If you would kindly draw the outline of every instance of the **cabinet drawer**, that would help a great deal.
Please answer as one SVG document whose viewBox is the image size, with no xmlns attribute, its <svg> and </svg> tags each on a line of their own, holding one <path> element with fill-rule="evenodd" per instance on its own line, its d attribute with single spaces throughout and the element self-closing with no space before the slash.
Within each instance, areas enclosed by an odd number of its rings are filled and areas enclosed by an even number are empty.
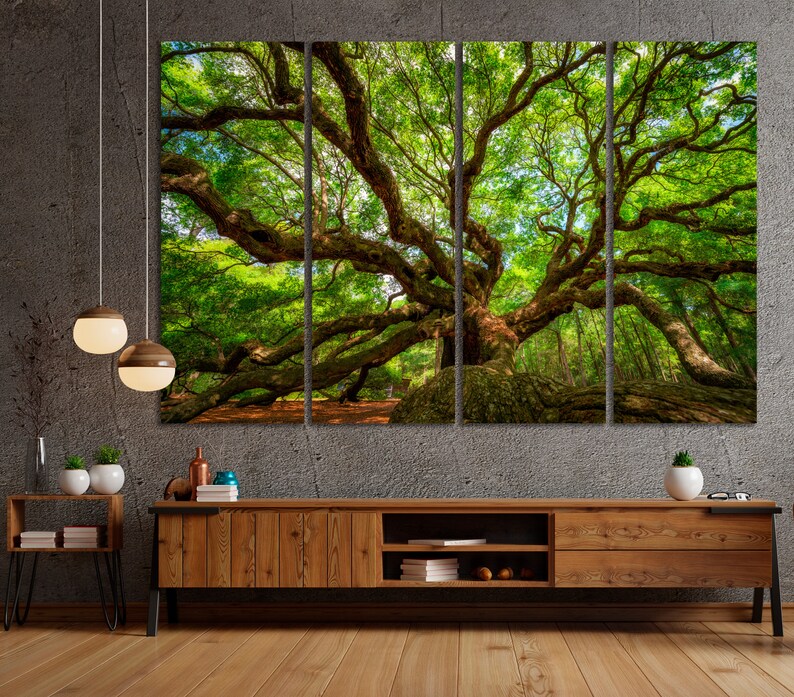
<svg viewBox="0 0 794 697">
<path fill-rule="evenodd" d="M 612 509 L 589 511 L 568 511 L 555 514 L 555 546 L 557 550 L 637 549 L 682 550 L 771 550 L 772 532 L 770 515 L 713 515 L 706 509 L 662 509 L 658 510 Z"/>
<path fill-rule="evenodd" d="M 555 559 L 555 587 L 759 587 L 771 585 L 771 551 L 680 551 L 559 551 Z"/>
</svg>

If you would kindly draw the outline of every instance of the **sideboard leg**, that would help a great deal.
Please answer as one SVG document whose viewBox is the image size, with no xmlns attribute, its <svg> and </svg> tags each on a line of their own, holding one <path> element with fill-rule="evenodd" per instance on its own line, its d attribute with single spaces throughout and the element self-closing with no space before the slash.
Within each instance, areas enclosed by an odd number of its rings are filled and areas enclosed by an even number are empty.
<svg viewBox="0 0 794 697">
<path fill-rule="evenodd" d="M 169 625 L 178 623 L 177 589 L 173 588 L 167 588 L 166 592 L 167 612 Z"/>
<path fill-rule="evenodd" d="M 754 588 L 752 614 L 751 623 L 762 623 L 763 611 L 764 589 L 763 587 Z"/>
<path fill-rule="evenodd" d="M 783 628 L 781 599 L 778 556 L 776 534 L 775 519 L 773 515 L 772 520 L 772 585 L 770 591 L 770 600 L 773 628 L 773 635 L 781 638 L 784 634 Z"/>
<path fill-rule="evenodd" d="M 156 636 L 158 631 L 159 610 L 160 604 L 159 575 L 158 560 L 159 562 L 158 545 L 158 515 L 154 516 L 154 527 L 152 549 L 152 553 L 148 607 L 147 636 Z"/>
</svg>

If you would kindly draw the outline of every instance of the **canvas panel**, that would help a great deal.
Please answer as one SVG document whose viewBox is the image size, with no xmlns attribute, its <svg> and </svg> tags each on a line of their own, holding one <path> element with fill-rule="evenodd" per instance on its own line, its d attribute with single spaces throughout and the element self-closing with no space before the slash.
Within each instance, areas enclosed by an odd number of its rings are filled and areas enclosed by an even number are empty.
<svg viewBox="0 0 794 697">
<path fill-rule="evenodd" d="M 161 285 L 162 343 L 174 353 L 178 368 L 177 378 L 160 406 L 163 422 L 234 422 L 303 423 L 303 53 L 275 42 L 168 42 L 162 44 L 161 91 L 162 124 Z"/>
<path fill-rule="evenodd" d="M 604 44 L 531 42 L 473 42 L 464 44 L 464 263 L 464 421 L 485 423 L 596 422 L 605 420 L 604 211 L 605 63 Z"/>
<path fill-rule="evenodd" d="M 313 423 L 330 424 L 447 423 L 454 421 L 454 232 L 452 189 L 454 178 L 454 45 L 443 42 L 322 42 L 313 44 L 314 216 L 313 255 Z"/>
<path fill-rule="evenodd" d="M 615 64 L 615 301 L 615 416 L 620 422 L 754 422 L 756 417 L 756 48 L 754 43 L 640 43 L 618 43 Z"/>
</svg>

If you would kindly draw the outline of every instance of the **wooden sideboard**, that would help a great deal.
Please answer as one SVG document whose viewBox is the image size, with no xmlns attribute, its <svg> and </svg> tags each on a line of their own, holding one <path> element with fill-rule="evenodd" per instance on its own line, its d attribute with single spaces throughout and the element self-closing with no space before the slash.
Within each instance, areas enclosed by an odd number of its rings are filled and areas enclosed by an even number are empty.
<svg viewBox="0 0 794 697">
<path fill-rule="evenodd" d="M 780 510 L 773 501 L 712 501 L 704 498 L 692 501 L 613 499 L 249 499 L 229 504 L 161 501 L 148 510 L 155 515 L 148 633 L 156 633 L 160 589 L 167 590 L 169 621 L 177 621 L 176 588 L 247 588 L 498 587 L 609 588 L 754 587 L 753 621 L 760 621 L 764 589 L 770 587 L 775 635 L 783 635 L 774 518 Z M 460 580 L 430 583 L 399 580 L 401 559 L 412 556 L 460 559 Z M 531 569 L 532 579 L 479 581 L 469 577 L 470 567 Z M 408 538 L 487 538 L 486 545 L 444 547 L 407 544 Z"/>
</svg>

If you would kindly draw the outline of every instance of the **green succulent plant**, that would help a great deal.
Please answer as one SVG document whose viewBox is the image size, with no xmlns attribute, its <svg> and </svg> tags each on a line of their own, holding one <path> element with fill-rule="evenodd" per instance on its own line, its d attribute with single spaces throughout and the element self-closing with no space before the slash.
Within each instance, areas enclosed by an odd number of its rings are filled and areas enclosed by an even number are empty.
<svg viewBox="0 0 794 697">
<path fill-rule="evenodd" d="M 94 455 L 95 464 L 117 464 L 123 452 L 121 450 L 108 445 L 101 445 Z"/>
<path fill-rule="evenodd" d="M 85 461 L 83 457 L 76 455 L 68 455 L 65 460 L 64 469 L 71 470 L 82 470 L 86 469 Z"/>
<path fill-rule="evenodd" d="M 680 451 L 675 454 L 674 459 L 672 465 L 674 467 L 690 467 L 695 466 L 694 460 L 687 451 Z"/>
</svg>

